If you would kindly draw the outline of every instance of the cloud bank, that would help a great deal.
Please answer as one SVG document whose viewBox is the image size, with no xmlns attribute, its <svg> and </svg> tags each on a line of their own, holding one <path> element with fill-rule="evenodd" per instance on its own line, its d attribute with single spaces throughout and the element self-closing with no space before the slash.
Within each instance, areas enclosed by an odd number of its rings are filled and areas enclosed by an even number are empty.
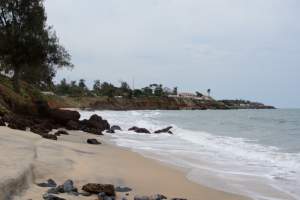
<svg viewBox="0 0 300 200">
<path fill-rule="evenodd" d="M 65 70 L 58 72 L 57 81 L 62 78 L 73 79 L 85 78 L 90 85 L 96 79 L 110 81 L 117 84 L 120 79 L 130 82 L 134 77 L 137 88 L 154 82 L 161 83 L 170 87 L 179 86 L 180 91 L 204 91 L 208 88 L 212 88 L 212 95 L 218 98 L 240 98 L 261 101 L 281 107 L 300 107 L 300 93 L 296 91 L 300 85 L 300 23 L 298 22 L 300 5 L 299 0 L 263 0 L 143 0 L 91 0 L 87 1 L 77 0 L 46 0 L 46 6 L 49 24 L 54 26 L 61 41 L 71 53 L 76 67 L 71 71 Z"/>
</svg>

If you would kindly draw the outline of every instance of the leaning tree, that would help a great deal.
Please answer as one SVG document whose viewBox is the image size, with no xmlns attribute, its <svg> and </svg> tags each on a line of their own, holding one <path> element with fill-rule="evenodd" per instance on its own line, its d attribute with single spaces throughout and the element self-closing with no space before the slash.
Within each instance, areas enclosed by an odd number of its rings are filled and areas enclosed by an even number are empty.
<svg viewBox="0 0 300 200">
<path fill-rule="evenodd" d="M 52 28 L 46 24 L 47 19 L 43 3 L 43 0 L 0 0 L 0 66 L 2 71 L 12 71 L 13 75 L 12 79 L 15 90 L 19 92 L 20 86 L 20 80 L 25 80 L 33 84 L 41 85 L 51 83 L 57 68 L 64 67 L 73 67 L 70 56 L 63 46 L 60 45 L 57 37 Z"/>
</svg>

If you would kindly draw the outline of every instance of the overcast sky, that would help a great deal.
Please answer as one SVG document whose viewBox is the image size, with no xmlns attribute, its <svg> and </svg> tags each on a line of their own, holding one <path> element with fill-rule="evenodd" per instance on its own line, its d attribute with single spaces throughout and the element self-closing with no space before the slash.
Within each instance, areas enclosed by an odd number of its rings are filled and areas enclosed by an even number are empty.
<svg viewBox="0 0 300 200">
<path fill-rule="evenodd" d="M 300 0 L 294 0 L 87 0 L 46 0 L 46 8 L 48 15 L 48 22 L 56 30 L 61 42 L 71 53 L 75 67 L 72 71 L 58 71 L 57 81 L 66 76 L 67 80 L 85 78 L 90 85 L 96 79 L 107 81 L 118 84 L 121 79 L 130 83 L 134 77 L 136 87 L 146 86 L 150 83 L 161 83 L 170 87 L 178 86 L 180 91 L 204 91 L 211 87 L 213 97 L 218 99 L 229 98 L 240 98 L 260 101 L 280 107 L 300 107 Z"/>
</svg>

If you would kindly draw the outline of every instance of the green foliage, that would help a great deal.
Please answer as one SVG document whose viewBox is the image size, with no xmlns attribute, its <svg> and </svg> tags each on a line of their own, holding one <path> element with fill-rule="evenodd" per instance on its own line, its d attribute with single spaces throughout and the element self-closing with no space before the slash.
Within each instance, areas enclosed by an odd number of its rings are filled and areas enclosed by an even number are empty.
<svg viewBox="0 0 300 200">
<path fill-rule="evenodd" d="M 178 87 L 174 87 L 173 90 L 172 94 L 174 95 L 178 95 Z"/>
<path fill-rule="evenodd" d="M 122 81 L 119 88 L 110 83 L 106 82 L 100 82 L 100 80 L 95 80 L 91 90 L 89 90 L 85 83 L 85 79 L 80 79 L 78 85 L 75 80 L 68 83 L 64 78 L 60 83 L 54 86 L 54 92 L 59 95 L 66 96 L 80 97 L 89 96 L 117 97 L 127 98 L 152 97 L 162 97 L 167 95 L 172 94 L 172 90 L 165 87 L 163 90 L 163 84 L 152 84 L 144 88 L 132 90 L 127 82 Z"/>
<path fill-rule="evenodd" d="M 101 92 L 101 84 L 100 80 L 95 80 L 94 83 L 93 87 L 93 91 L 96 96 L 100 96 Z"/>
<path fill-rule="evenodd" d="M 42 88 L 51 84 L 57 68 L 68 66 L 72 67 L 73 66 L 70 61 L 70 56 L 66 50 L 61 46 L 55 33 L 46 23 L 47 18 L 43 4 L 43 0 L 0 0 L 0 66 L 1 70 L 9 71 L 13 72 L 14 87 L 18 92 L 20 84 L 19 80 L 25 80 L 29 83 L 34 84 Z"/>
</svg>

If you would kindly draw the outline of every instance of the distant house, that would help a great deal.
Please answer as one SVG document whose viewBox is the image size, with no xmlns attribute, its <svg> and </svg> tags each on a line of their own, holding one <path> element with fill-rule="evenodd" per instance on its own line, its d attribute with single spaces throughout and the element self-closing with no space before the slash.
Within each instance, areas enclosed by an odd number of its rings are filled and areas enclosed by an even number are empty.
<svg viewBox="0 0 300 200">
<path fill-rule="evenodd" d="M 179 93 L 179 97 L 186 98 L 196 98 L 197 97 L 196 94 L 192 93 L 189 93 L 185 92 L 183 93 Z"/>
<path fill-rule="evenodd" d="M 177 98 L 190 99 L 201 100 L 205 100 L 209 101 L 210 100 L 214 100 L 210 97 L 205 95 L 200 96 L 193 93 L 183 92 L 184 93 L 180 93 L 177 95 L 168 95 L 168 97 L 173 98 Z"/>
</svg>

